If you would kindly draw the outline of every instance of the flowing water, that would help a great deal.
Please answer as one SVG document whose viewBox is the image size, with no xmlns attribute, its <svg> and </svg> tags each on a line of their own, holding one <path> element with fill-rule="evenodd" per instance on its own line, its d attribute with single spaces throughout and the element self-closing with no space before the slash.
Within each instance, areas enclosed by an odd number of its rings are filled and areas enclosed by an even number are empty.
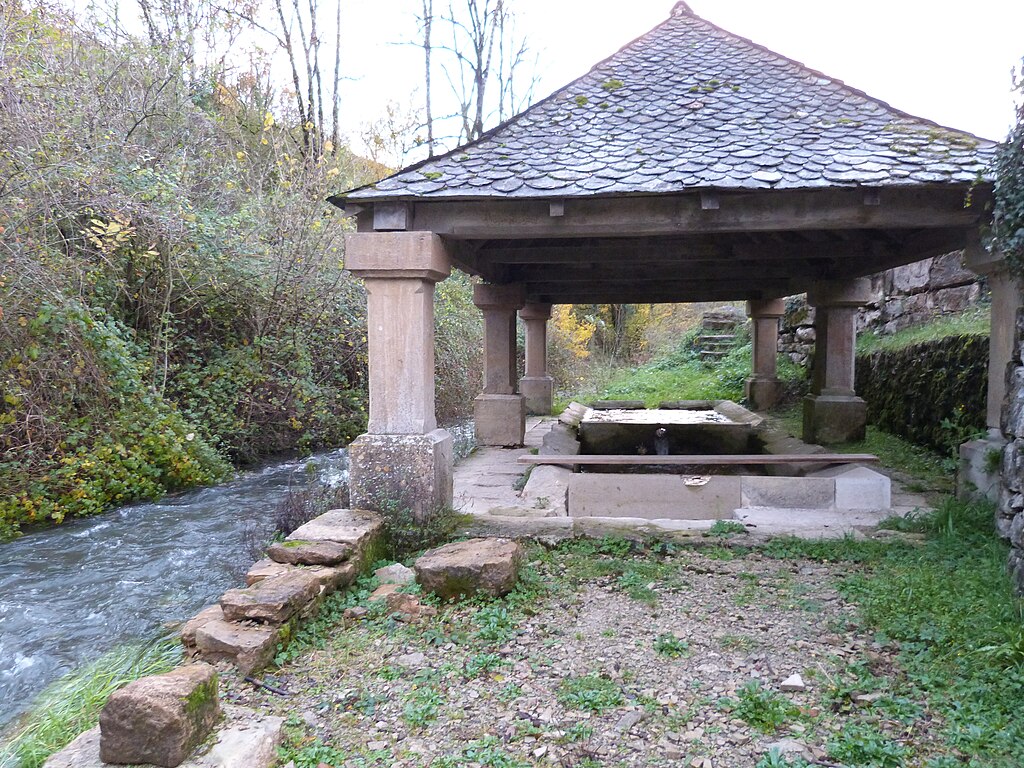
<svg viewBox="0 0 1024 768">
<path fill-rule="evenodd" d="M 229 483 L 170 496 L 156 502 L 130 505 L 97 517 L 72 521 L 57 528 L 33 532 L 0 547 L 0 728 L 26 709 L 46 684 L 119 644 L 155 637 L 164 626 L 186 620 L 231 587 L 240 585 L 252 560 L 247 543 L 254 529 L 266 530 L 276 508 L 291 489 L 302 488 L 313 480 L 335 485 L 348 479 L 348 453 L 340 450 L 244 473 Z M 456 440 L 456 456 L 465 456 L 472 447 L 472 424 L 449 428 Z"/>
</svg>

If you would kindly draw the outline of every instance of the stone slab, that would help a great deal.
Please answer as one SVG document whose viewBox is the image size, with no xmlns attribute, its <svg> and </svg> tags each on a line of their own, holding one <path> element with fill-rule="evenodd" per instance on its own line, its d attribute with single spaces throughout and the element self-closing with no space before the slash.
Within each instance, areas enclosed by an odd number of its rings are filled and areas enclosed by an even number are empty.
<svg viewBox="0 0 1024 768">
<path fill-rule="evenodd" d="M 843 466 L 828 468 L 815 473 L 814 477 L 833 478 L 835 483 L 835 508 L 840 509 L 863 509 L 888 510 L 892 505 L 891 481 L 889 477 L 868 467 L 858 466 Z"/>
<path fill-rule="evenodd" d="M 736 518 L 755 533 L 769 536 L 788 535 L 812 539 L 841 538 L 848 535 L 859 537 L 874 530 L 881 521 L 893 515 L 891 510 L 840 510 L 777 508 L 759 508 L 751 507 L 736 510 Z"/>
<path fill-rule="evenodd" d="M 729 519 L 733 517 L 733 511 L 742 505 L 741 479 L 737 476 L 702 476 L 698 478 L 665 474 L 628 474 L 581 473 L 573 475 L 569 483 L 568 510 L 571 517 L 630 517 L 648 519 Z"/>
<path fill-rule="evenodd" d="M 287 537 L 287 541 L 327 541 L 346 545 L 352 549 L 351 560 L 361 567 L 362 560 L 376 545 L 384 535 L 384 521 L 378 513 L 362 509 L 336 509 L 325 513 L 299 527 Z"/>
<path fill-rule="evenodd" d="M 191 619 L 185 622 L 180 631 L 180 637 L 183 644 L 186 648 L 193 649 L 196 644 L 196 633 L 199 628 L 213 621 L 224 621 L 224 614 L 219 604 L 206 607 L 202 610 Z"/>
<path fill-rule="evenodd" d="M 230 622 L 251 621 L 279 625 L 287 621 L 320 595 L 321 589 L 319 580 L 314 576 L 297 568 L 290 572 L 260 581 L 249 587 L 229 590 L 222 595 L 220 602 L 226 620 Z"/>
<path fill-rule="evenodd" d="M 497 597 L 507 594 L 514 588 L 524 556 L 523 548 L 514 540 L 498 538 L 477 538 L 448 544 L 428 551 L 419 557 L 414 564 L 417 580 L 424 590 L 434 593 L 443 599 L 448 599 L 482 593 Z"/>
<path fill-rule="evenodd" d="M 573 537 L 573 520 L 568 517 L 526 517 L 485 514 L 473 514 L 458 530 L 458 535 L 469 536 L 496 536 L 519 539 L 528 538 L 544 541 L 557 542 Z"/>
<path fill-rule="evenodd" d="M 274 542 L 267 549 L 267 554 L 270 559 L 280 563 L 292 565 L 312 565 L 334 566 L 349 560 L 353 553 L 353 548 L 345 543 L 330 541 L 303 540 L 290 537 L 283 542 Z"/>
<path fill-rule="evenodd" d="M 580 451 L 580 446 L 575 430 L 570 428 L 563 424 L 555 424 L 543 437 L 542 444 L 538 452 L 541 455 L 577 455 Z"/>
<path fill-rule="evenodd" d="M 350 444 L 350 496 L 353 507 L 363 510 L 384 510 L 394 503 L 411 510 L 417 519 L 427 519 L 440 509 L 452 504 L 453 439 L 446 430 L 435 430 L 425 435 L 403 435 L 363 434 Z M 299 536 L 307 539 L 314 538 L 306 532 Z"/>
<path fill-rule="evenodd" d="M 836 482 L 833 478 L 811 477 L 783 477 L 743 476 L 741 480 L 742 484 L 742 507 L 818 508 L 829 509 L 836 506 Z"/>
<path fill-rule="evenodd" d="M 217 690 L 216 670 L 209 664 L 199 663 L 182 666 L 163 674 L 144 677 L 133 681 L 111 694 L 99 715 L 100 735 L 100 756 L 103 761 L 118 764 L 150 764 L 167 768 L 174 768 L 182 763 L 212 732 L 221 715 Z"/>
<path fill-rule="evenodd" d="M 1003 452 L 1007 442 L 1003 437 L 989 437 L 963 443 L 959 448 L 959 463 L 957 475 L 957 497 L 962 500 L 985 499 L 997 503 L 1002 477 L 1000 470 Z M 1000 457 L 998 461 L 994 458 L 997 453 Z"/>
<path fill-rule="evenodd" d="M 573 474 L 572 470 L 567 468 L 547 465 L 539 465 L 534 467 L 521 493 L 521 497 L 526 507 L 534 509 L 551 509 L 555 514 L 562 515 L 567 514 L 567 506 L 568 486 Z"/>
<path fill-rule="evenodd" d="M 241 674 L 246 675 L 267 665 L 274 657 L 280 633 L 278 628 L 263 625 L 241 624 L 224 621 L 212 621 L 197 629 L 195 635 L 197 648 L 202 658 L 208 662 L 225 661 L 233 662 Z"/>
<path fill-rule="evenodd" d="M 278 563 L 268 559 L 264 559 L 253 565 L 246 574 L 246 584 L 251 586 L 268 578 L 279 576 L 297 569 L 316 578 L 325 593 L 330 593 L 347 586 L 355 580 L 358 574 L 355 565 L 351 563 L 345 563 L 336 567 L 318 566 L 297 566 Z"/>
</svg>

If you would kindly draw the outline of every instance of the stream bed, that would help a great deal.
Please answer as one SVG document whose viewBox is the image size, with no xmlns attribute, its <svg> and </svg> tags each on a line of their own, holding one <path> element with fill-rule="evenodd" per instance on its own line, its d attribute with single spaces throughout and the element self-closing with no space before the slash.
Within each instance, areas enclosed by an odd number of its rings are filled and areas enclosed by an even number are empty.
<svg viewBox="0 0 1024 768">
<path fill-rule="evenodd" d="M 165 627 L 188 619 L 231 587 L 242 585 L 252 560 L 247 543 L 254 528 L 268 528 L 277 507 L 291 489 L 302 489 L 313 479 L 330 485 L 348 481 L 348 453 L 343 449 L 241 473 L 231 482 L 169 496 L 158 501 L 129 505 L 96 517 L 70 521 L 58 527 L 32 532 L 10 543 L 0 544 L 0 730 L 24 710 L 47 684 L 118 645 L 155 638 Z M 472 423 L 449 428 L 456 440 L 456 458 L 472 451 Z"/>
</svg>

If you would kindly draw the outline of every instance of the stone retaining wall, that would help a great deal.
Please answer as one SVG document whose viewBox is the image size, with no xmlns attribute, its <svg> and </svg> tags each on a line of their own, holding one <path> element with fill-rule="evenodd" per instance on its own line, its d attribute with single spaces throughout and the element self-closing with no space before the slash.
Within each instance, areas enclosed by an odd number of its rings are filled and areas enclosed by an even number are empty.
<svg viewBox="0 0 1024 768">
<path fill-rule="evenodd" d="M 858 332 L 869 330 L 886 335 L 926 321 L 938 315 L 958 313 L 979 304 L 988 293 L 983 279 L 963 266 L 963 252 L 958 251 L 876 274 L 872 278 L 872 292 L 878 298 L 860 311 L 858 322 Z M 808 306 L 803 295 L 787 299 L 779 337 L 779 351 L 799 365 L 806 365 L 813 351 L 815 338 L 814 308 Z"/>
<path fill-rule="evenodd" d="M 1024 594 L 1024 309 L 1017 312 L 1013 356 L 1007 370 L 1007 391 L 1002 414 L 1002 430 L 1008 442 L 1003 452 L 1002 473 L 1002 487 L 999 498 L 996 523 L 999 534 L 1010 541 L 1011 548 L 1008 565 L 1012 579 L 1018 592 Z"/>
</svg>

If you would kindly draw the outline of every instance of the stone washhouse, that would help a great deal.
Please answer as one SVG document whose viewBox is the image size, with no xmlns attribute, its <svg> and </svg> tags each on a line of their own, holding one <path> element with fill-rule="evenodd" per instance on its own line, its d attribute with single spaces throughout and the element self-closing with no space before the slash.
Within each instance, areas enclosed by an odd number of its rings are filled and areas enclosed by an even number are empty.
<svg viewBox="0 0 1024 768">
<path fill-rule="evenodd" d="M 776 370 L 778 323 L 785 296 L 806 292 L 817 313 L 816 365 L 810 394 L 804 402 L 804 437 L 808 442 L 839 443 L 864 435 L 866 404 L 853 390 L 856 308 L 870 300 L 868 274 L 963 248 L 969 268 L 987 276 L 994 296 L 987 443 L 965 454 L 972 467 L 1000 440 L 999 415 L 1019 296 L 1001 261 L 982 247 L 979 233 L 988 221 L 993 182 L 986 172 L 996 144 L 906 113 L 700 18 L 680 1 L 667 20 L 595 66 L 590 72 L 469 144 L 419 163 L 378 182 L 331 198 L 358 226 L 346 239 L 346 267 L 365 280 L 368 297 L 370 423 L 350 448 L 352 505 L 376 510 L 397 502 L 423 516 L 452 501 L 452 439 L 434 420 L 434 286 L 456 268 L 481 278 L 473 297 L 485 320 L 484 389 L 475 401 L 476 431 L 481 445 L 521 446 L 526 412 L 550 413 L 553 383 L 546 369 L 546 326 L 553 303 L 641 303 L 746 300 L 753 327 L 754 357 L 746 396 L 755 409 L 771 407 L 780 393 Z M 525 377 L 516 381 L 516 313 L 526 325 Z"/>
</svg>

